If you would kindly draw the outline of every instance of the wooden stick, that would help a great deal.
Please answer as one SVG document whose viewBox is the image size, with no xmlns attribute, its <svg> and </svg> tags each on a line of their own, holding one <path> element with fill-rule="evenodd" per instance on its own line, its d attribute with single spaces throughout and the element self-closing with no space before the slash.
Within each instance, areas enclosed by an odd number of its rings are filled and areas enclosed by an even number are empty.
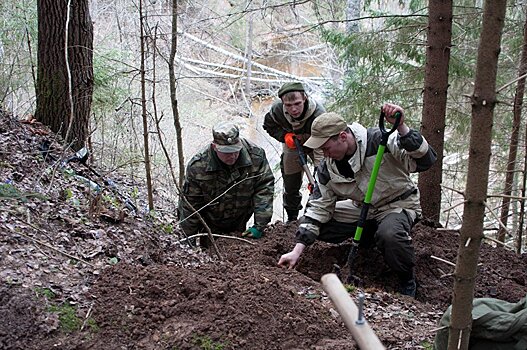
<svg viewBox="0 0 527 350">
<path fill-rule="evenodd" d="M 441 184 L 440 186 L 444 188 L 452 191 L 462 195 L 464 198 L 465 196 L 465 195 L 464 191 L 459 190 L 449 187 L 445 185 Z"/>
<path fill-rule="evenodd" d="M 489 240 L 510 250 L 514 250 L 515 249 L 509 246 L 505 243 L 498 240 L 492 237 L 484 235 L 484 237 L 482 238 Z"/>
<path fill-rule="evenodd" d="M 213 237 L 218 237 L 230 239 L 239 240 L 252 245 L 255 245 L 255 243 L 245 239 L 233 236 L 222 235 L 218 234 L 212 234 Z M 175 243 L 180 243 L 188 240 L 192 238 L 204 236 L 208 236 L 210 234 L 206 233 L 202 233 L 198 234 L 192 235 L 187 238 L 178 241 Z"/>
<path fill-rule="evenodd" d="M 467 200 L 463 201 L 452 206 L 443 210 L 443 212 L 447 212 L 465 203 L 466 201 Z"/>
<path fill-rule="evenodd" d="M 506 233 L 510 234 L 510 233 L 506 226 L 505 226 L 497 215 L 498 214 L 495 214 L 493 210 L 486 201 L 485 203 L 484 201 L 485 206 L 486 206 L 490 213 L 496 220 L 500 226 L 500 227 L 506 231 Z"/>
<path fill-rule="evenodd" d="M 359 324 L 357 323 L 358 317 L 358 309 L 339 279 L 336 275 L 331 273 L 322 276 L 321 281 L 324 289 L 344 321 L 347 327 L 351 332 L 360 349 L 370 349 L 374 350 L 381 349 L 386 349 L 382 344 L 367 322 Z"/>
<path fill-rule="evenodd" d="M 443 327 L 435 328 L 429 331 L 430 332 L 432 333 L 437 332 L 440 330 L 447 328 L 449 327 L 447 326 L 441 326 Z"/>
<path fill-rule="evenodd" d="M 86 261 L 81 258 L 74 256 L 50 245 L 35 238 L 29 236 L 21 232 L 17 232 L 15 233 L 23 236 L 33 241 L 46 247 L 62 254 L 73 259 L 80 261 L 94 268 L 96 267 L 92 264 Z M 33 225 L 29 224 L 31 227 L 35 228 Z"/>
<path fill-rule="evenodd" d="M 91 313 L 94 303 L 91 303 L 91 304 L 87 312 L 84 320 L 80 330 L 82 331 L 84 329 L 91 314 Z"/>
<path fill-rule="evenodd" d="M 453 263 L 447 260 L 431 255 L 430 257 L 437 260 L 445 263 L 455 267 L 456 265 Z"/>
</svg>

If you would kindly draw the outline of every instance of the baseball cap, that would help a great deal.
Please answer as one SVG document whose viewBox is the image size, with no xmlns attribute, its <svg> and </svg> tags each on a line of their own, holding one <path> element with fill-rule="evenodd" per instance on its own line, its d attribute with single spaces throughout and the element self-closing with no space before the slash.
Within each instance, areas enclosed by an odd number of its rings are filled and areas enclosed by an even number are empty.
<svg viewBox="0 0 527 350">
<path fill-rule="evenodd" d="M 280 98 L 287 93 L 295 91 L 304 92 L 305 92 L 304 86 L 299 82 L 287 82 L 282 85 L 278 92 L 278 97 Z"/>
<path fill-rule="evenodd" d="M 329 138 L 340 133 L 341 132 L 346 130 L 348 126 L 346 122 L 339 114 L 332 112 L 328 112 L 320 115 L 313 121 L 311 128 L 311 135 L 309 139 L 304 143 L 304 146 L 314 149 L 320 148 Z"/>
<path fill-rule="evenodd" d="M 232 153 L 240 151 L 242 149 L 242 145 L 239 136 L 239 130 L 237 126 L 231 122 L 225 121 L 219 123 L 213 127 L 213 141 L 218 151 L 224 153 Z"/>
</svg>

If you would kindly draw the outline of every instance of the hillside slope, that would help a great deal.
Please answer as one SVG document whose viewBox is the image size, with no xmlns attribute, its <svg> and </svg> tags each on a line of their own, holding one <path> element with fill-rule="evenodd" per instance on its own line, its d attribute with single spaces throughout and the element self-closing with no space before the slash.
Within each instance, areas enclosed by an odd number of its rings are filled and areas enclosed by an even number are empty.
<svg viewBox="0 0 527 350">
<path fill-rule="evenodd" d="M 319 243 L 307 250 L 296 271 L 276 267 L 277 258 L 292 247 L 296 226 L 276 222 L 268 228 L 263 239 L 250 243 L 222 238 L 217 242 L 224 260 L 181 244 L 177 231 L 173 232 L 174 218 L 169 215 L 156 218 L 131 213 L 123 208 L 107 189 L 99 196 L 94 196 L 88 185 L 72 174 L 91 176 L 81 165 L 73 163 L 62 169 L 56 161 L 45 160 L 39 149 L 46 139 L 51 145 L 49 153 L 58 159 L 68 157 L 47 129 L 35 123 L 27 123 L 2 115 L 0 119 L 0 280 L 0 349 L 355 349 L 356 345 L 318 282 L 323 274 L 334 271 L 335 265 L 343 266 L 350 244 L 335 246 Z M 361 250 L 353 272 L 363 278 L 361 286 L 350 293 L 355 298 L 361 290 L 366 296 L 366 318 L 388 349 L 423 349 L 432 343 L 437 322 L 450 301 L 453 267 L 430 256 L 454 262 L 457 251 L 457 233 L 418 224 L 413 231 L 417 260 L 418 295 L 415 300 L 395 293 L 396 284 L 376 250 Z M 526 278 L 527 258 L 484 244 L 482 248 L 476 295 L 517 301 L 527 294 Z M 124 193 L 131 193 L 136 184 L 117 174 L 110 174 Z M 140 208 L 142 189 L 136 202 Z M 344 279 L 348 271 L 344 268 L 342 272 Z"/>
</svg>

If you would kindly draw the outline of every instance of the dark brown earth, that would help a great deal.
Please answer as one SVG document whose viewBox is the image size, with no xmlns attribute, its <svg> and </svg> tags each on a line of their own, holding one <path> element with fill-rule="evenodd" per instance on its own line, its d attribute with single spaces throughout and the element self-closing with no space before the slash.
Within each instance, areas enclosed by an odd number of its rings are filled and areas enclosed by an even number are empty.
<svg viewBox="0 0 527 350">
<path fill-rule="evenodd" d="M 296 225 L 277 222 L 268 228 L 263 239 L 249 243 L 239 240 L 221 239 L 217 241 L 223 261 L 211 252 L 200 252 L 178 242 L 181 238 L 172 228 L 176 220 L 169 214 L 151 216 L 130 214 L 104 196 L 93 197 L 84 185 L 43 159 L 37 148 L 43 139 L 53 140 L 53 136 L 37 124 L 26 124 L 2 115 L 0 119 L 0 349 L 340 349 L 355 349 L 356 345 L 319 283 L 321 275 L 334 271 L 335 264 L 342 267 L 342 279 L 348 275 L 344 264 L 350 244 L 333 245 L 317 243 L 306 251 L 295 271 L 277 267 L 278 257 L 292 248 Z M 431 256 L 454 262 L 457 254 L 457 234 L 418 223 L 412 233 L 416 250 L 418 289 L 417 299 L 398 295 L 396 282 L 375 250 L 361 249 L 354 265 L 354 274 L 362 278 L 361 285 L 349 293 L 355 299 L 360 291 L 366 294 L 366 318 L 387 349 L 430 349 L 437 323 L 451 299 L 453 267 Z M 526 278 L 527 258 L 484 243 L 482 247 L 475 297 L 493 297 L 515 302 L 527 294 Z M 135 184 L 115 174 L 111 174 L 125 192 L 131 193 Z M 173 213 L 174 204 L 164 199 L 162 213 Z M 61 157 L 62 148 L 54 141 L 51 150 L 57 157 Z M 80 165 L 71 165 L 76 172 L 86 175 Z"/>
</svg>

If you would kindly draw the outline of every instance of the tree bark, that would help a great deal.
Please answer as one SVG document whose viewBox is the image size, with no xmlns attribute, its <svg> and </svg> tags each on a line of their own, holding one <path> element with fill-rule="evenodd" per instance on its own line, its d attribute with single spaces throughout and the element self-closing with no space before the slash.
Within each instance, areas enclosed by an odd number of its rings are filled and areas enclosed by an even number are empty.
<svg viewBox="0 0 527 350">
<path fill-rule="evenodd" d="M 442 165 L 443 156 L 445 124 L 448 85 L 448 75 L 451 44 L 453 9 L 452 0 L 444 0 L 440 1 L 429 1 L 429 18 L 427 43 L 422 120 L 421 132 L 436 151 L 438 160 L 432 168 L 419 174 L 418 186 L 421 193 L 421 198 L 427 199 L 421 201 L 423 216 L 436 221 L 440 220 L 441 202 Z"/>
<path fill-rule="evenodd" d="M 251 88 L 252 66 L 252 58 L 253 50 L 252 46 L 253 36 L 253 12 L 247 13 L 247 21 L 246 44 L 245 50 L 246 66 L 246 70 L 245 91 L 245 95 L 250 99 Z M 248 1 L 247 6 L 250 6 L 250 1 Z"/>
<path fill-rule="evenodd" d="M 67 143 L 71 143 L 75 150 L 83 147 L 88 136 L 88 128 L 90 116 L 93 91 L 93 25 L 90 17 L 88 0 L 72 0 L 69 25 L 66 29 L 66 22 L 68 10 L 68 0 L 37 0 L 38 26 L 38 48 L 37 52 L 38 66 L 38 71 L 36 88 L 37 92 L 37 105 L 35 113 L 36 119 L 47 125 L 55 132 L 61 134 Z M 66 136 L 70 122 L 72 127 L 70 133 Z M 68 76 L 68 70 L 71 76 L 71 82 Z M 64 48 L 67 47 L 67 56 Z M 73 104 L 73 109 L 70 101 L 70 97 Z M 71 97 L 69 89 L 71 85 Z M 68 37 L 66 42 L 66 32 Z"/>
<path fill-rule="evenodd" d="M 519 216 L 518 225 L 518 229 L 516 237 L 516 253 L 521 255 L 522 247 L 522 238 L 524 230 L 525 212 L 525 197 L 527 193 L 527 143 L 524 143 L 524 160 L 522 176 L 521 196 Z M 525 131 L 525 137 L 527 137 L 527 125 Z"/>
<path fill-rule="evenodd" d="M 525 77 L 518 79 L 516 88 L 513 109 L 513 122 L 511 134 L 508 159 L 504 190 L 500 216 L 500 220 L 505 228 L 507 224 L 509 215 L 510 200 L 510 196 L 512 192 L 513 185 L 516 166 L 516 162 L 519 138 L 523 100 L 525 88 Z M 518 77 L 523 77 L 527 72 L 527 21 L 524 25 L 524 42 L 520 61 Z M 500 227 L 497 238 L 501 243 L 505 241 L 506 230 Z"/>
<path fill-rule="evenodd" d="M 448 350 L 468 349 L 472 320 L 472 305 L 474 288 L 480 245 L 483 238 L 483 222 L 488 183 L 493 119 L 493 113 L 496 102 L 496 79 L 498 59 L 507 1 L 503 0 L 487 0 L 484 4 L 483 20 L 478 52 L 474 91 L 471 97 L 472 107 L 469 159 L 463 222 L 460 232 L 460 237 L 455 274 L 452 309 L 452 318 L 449 330 Z"/>
<path fill-rule="evenodd" d="M 175 58 L 177 51 L 177 17 L 178 15 L 177 0 L 172 0 L 172 28 L 171 39 L 172 37 L 170 56 L 168 64 L 169 68 L 169 78 L 171 102 L 173 117 L 173 121 L 176 133 L 176 138 L 178 155 L 179 169 L 179 185 L 180 189 L 183 184 L 185 173 L 184 154 L 182 137 L 182 128 L 179 116 L 177 94 L 177 82 L 175 74 Z"/>
<path fill-rule="evenodd" d="M 144 151 L 145 170 L 146 176 L 149 211 L 154 211 L 152 182 L 151 177 L 151 163 L 149 151 L 149 146 L 148 117 L 146 105 L 146 83 L 145 60 L 145 33 L 144 28 L 143 5 L 143 0 L 139 0 L 140 30 L 141 61 L 140 64 L 141 88 L 141 99 L 142 113 L 143 129 Z"/>
</svg>

